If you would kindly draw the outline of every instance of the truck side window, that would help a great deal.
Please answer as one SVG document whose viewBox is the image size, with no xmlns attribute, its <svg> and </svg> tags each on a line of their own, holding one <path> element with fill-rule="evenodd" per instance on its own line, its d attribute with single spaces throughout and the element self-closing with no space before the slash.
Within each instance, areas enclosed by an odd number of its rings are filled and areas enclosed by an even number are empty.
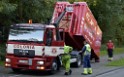
<svg viewBox="0 0 124 77">
<path fill-rule="evenodd" d="M 46 37 L 47 35 L 46 40 L 46 45 L 49 46 L 51 45 L 52 41 L 53 37 L 52 39 L 53 35 L 53 32 L 50 28 L 47 32 L 47 33 Z"/>
</svg>

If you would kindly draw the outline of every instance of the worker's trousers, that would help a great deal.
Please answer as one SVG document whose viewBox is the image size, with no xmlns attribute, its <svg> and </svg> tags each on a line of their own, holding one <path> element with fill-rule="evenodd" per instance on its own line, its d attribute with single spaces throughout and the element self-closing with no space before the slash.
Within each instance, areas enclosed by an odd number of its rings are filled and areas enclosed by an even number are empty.
<svg viewBox="0 0 124 77">
<path fill-rule="evenodd" d="M 108 52 L 108 57 L 111 58 L 113 57 L 113 49 L 109 49 L 107 50 Z"/>
<path fill-rule="evenodd" d="M 89 55 L 84 55 L 83 60 L 83 67 L 86 68 L 91 68 L 90 59 L 90 55 L 88 54 Z"/>
<path fill-rule="evenodd" d="M 62 58 L 62 62 L 64 69 L 65 67 L 65 72 L 69 72 L 70 68 L 70 55 L 69 54 L 67 55 L 63 55 Z"/>
</svg>

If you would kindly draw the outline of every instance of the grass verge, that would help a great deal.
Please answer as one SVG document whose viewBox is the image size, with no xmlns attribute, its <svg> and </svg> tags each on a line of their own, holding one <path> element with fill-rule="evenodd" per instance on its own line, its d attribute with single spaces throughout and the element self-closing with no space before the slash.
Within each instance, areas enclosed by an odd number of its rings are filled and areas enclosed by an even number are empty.
<svg viewBox="0 0 124 77">
<path fill-rule="evenodd" d="M 4 61 L 0 61 L 0 66 L 4 66 Z"/>
<path fill-rule="evenodd" d="M 112 61 L 107 64 L 107 66 L 124 66 L 124 58 L 120 58 L 122 59 Z"/>
</svg>

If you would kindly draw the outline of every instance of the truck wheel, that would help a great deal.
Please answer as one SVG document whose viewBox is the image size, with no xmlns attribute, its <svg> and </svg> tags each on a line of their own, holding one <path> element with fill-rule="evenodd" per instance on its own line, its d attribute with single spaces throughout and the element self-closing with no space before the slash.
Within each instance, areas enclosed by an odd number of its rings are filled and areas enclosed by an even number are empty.
<svg viewBox="0 0 124 77">
<path fill-rule="evenodd" d="M 55 74 L 56 73 L 58 69 L 58 65 L 56 60 L 54 60 L 52 64 L 50 74 Z"/>
<path fill-rule="evenodd" d="M 80 67 L 82 63 L 81 56 L 82 55 L 78 55 L 77 57 L 77 61 L 74 63 L 75 67 Z"/>
<path fill-rule="evenodd" d="M 12 68 L 13 72 L 20 72 L 21 69 L 16 68 Z"/>
</svg>

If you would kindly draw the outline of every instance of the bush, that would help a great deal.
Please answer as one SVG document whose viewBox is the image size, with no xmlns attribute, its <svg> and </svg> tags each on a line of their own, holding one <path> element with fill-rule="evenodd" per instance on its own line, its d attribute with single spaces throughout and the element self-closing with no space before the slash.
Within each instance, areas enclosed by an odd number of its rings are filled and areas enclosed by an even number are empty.
<svg viewBox="0 0 124 77">
<path fill-rule="evenodd" d="M 5 57 L 6 47 L 5 43 L 1 43 L 0 46 L 0 60 L 3 60 L 1 61 L 5 60 Z"/>
</svg>

